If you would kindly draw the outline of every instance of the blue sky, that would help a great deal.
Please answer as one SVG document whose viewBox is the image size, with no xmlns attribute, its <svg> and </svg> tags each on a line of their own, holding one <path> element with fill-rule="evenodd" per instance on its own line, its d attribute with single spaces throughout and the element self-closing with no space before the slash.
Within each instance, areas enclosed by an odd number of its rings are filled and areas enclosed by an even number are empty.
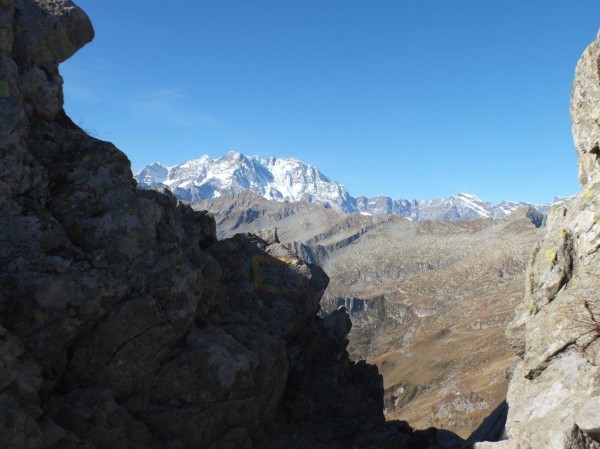
<svg viewBox="0 0 600 449">
<path fill-rule="evenodd" d="M 578 192 L 576 157 L 570 132 L 569 99 L 575 65 L 585 46 L 595 38 L 600 22 L 600 3 L 596 0 L 300 0 L 203 0 L 163 1 L 81 0 L 76 3 L 89 13 L 96 30 L 96 40 L 60 67 L 65 80 L 66 109 L 75 122 L 101 139 L 112 141 L 130 157 L 134 170 L 157 160 L 169 166 L 205 154 L 217 157 L 232 149 L 261 156 L 296 157 L 321 169 L 327 176 L 346 185 L 353 196 L 384 194 L 397 198 L 436 198 L 467 191 L 493 202 L 511 198 L 541 203 Z"/>
</svg>

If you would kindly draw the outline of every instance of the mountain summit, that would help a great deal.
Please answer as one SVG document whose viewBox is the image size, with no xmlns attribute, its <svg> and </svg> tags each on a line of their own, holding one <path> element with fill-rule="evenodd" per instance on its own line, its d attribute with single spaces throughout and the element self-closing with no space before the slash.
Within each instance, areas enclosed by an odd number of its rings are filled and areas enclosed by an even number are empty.
<svg viewBox="0 0 600 449">
<path fill-rule="evenodd" d="M 478 218 L 497 218 L 508 214 L 521 207 L 532 206 L 545 213 L 549 205 L 535 205 L 520 201 L 504 201 L 495 205 L 471 194 L 462 193 L 446 198 L 427 200 L 395 199 L 382 195 L 371 198 L 363 196 L 355 198 L 350 195 L 344 185 L 329 179 L 319 170 L 294 158 L 272 158 L 264 159 L 232 151 L 217 159 L 204 155 L 198 159 L 167 167 L 157 162 L 141 169 L 135 176 L 141 188 L 160 190 L 166 188 L 182 201 L 193 203 L 226 195 L 236 195 L 244 191 L 251 191 L 269 200 L 280 201 L 319 203 L 340 212 L 376 215 L 394 214 L 416 221 L 432 220 L 453 221 Z"/>
<path fill-rule="evenodd" d="M 206 156 L 170 167 L 166 167 L 158 163 L 147 166 L 135 175 L 142 188 L 168 188 L 181 200 L 193 203 L 201 200 L 214 198 L 226 194 L 238 194 L 244 191 L 252 191 L 270 200 L 281 201 L 302 201 L 321 203 L 338 211 L 357 212 L 355 199 L 350 196 L 344 186 L 327 178 L 318 169 L 292 158 L 274 158 L 262 159 L 256 156 L 246 156 L 239 152 L 232 151 L 216 160 Z"/>
</svg>

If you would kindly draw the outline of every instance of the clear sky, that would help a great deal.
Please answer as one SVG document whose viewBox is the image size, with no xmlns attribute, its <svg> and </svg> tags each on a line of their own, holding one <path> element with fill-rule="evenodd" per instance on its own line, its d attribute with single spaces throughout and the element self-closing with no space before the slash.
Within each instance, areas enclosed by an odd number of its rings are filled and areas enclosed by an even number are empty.
<svg viewBox="0 0 600 449">
<path fill-rule="evenodd" d="M 112 141 L 130 157 L 134 171 L 157 160 L 168 166 L 206 154 L 217 157 L 232 149 L 261 156 L 296 157 L 321 169 L 327 176 L 346 185 L 353 196 L 384 194 L 394 197 L 428 199 L 469 191 L 493 202 L 508 199 L 544 202 L 578 192 L 576 158 L 570 131 L 569 98 L 575 65 L 585 46 L 594 39 L 600 24 L 599 0 L 185 0 L 177 1 L 75 0 L 91 16 L 96 32 L 96 40 L 60 67 L 65 80 L 66 109 L 75 122 L 102 139 Z"/>
</svg>

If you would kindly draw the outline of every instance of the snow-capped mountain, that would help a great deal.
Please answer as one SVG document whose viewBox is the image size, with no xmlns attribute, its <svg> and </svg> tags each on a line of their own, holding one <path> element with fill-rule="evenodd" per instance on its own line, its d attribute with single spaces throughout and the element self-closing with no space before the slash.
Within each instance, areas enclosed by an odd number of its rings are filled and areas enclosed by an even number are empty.
<svg viewBox="0 0 600 449">
<path fill-rule="evenodd" d="M 483 217 L 488 218 L 497 218 L 508 214 L 521 207 L 533 206 L 544 213 L 548 205 L 534 205 L 524 202 L 504 201 L 496 205 L 485 201 L 474 195 L 466 193 L 460 193 L 447 198 L 428 200 L 410 200 L 404 199 L 394 200 L 386 196 L 379 196 L 371 198 L 357 197 L 357 207 L 360 212 L 375 215 L 393 214 L 402 216 L 415 221 L 435 220 L 450 221 L 466 220 Z"/>
<path fill-rule="evenodd" d="M 140 187 L 148 189 L 170 189 L 179 200 L 193 203 L 227 194 L 235 195 L 244 191 L 251 191 L 269 200 L 282 201 L 306 201 L 312 203 L 321 203 L 337 211 L 373 215 L 396 214 L 415 221 L 432 220 L 455 221 L 482 217 L 493 218 L 504 216 L 521 207 L 532 206 L 544 213 L 550 205 L 533 205 L 525 202 L 505 201 L 495 205 L 485 201 L 472 194 L 462 193 L 447 198 L 428 200 L 393 199 L 384 195 L 368 198 L 364 196 L 353 198 L 342 184 L 330 180 L 316 168 L 292 158 L 276 158 L 262 159 L 256 156 L 246 156 L 238 152 L 230 152 L 217 160 L 206 156 L 167 168 L 159 163 L 146 166 L 135 175 Z"/>
<path fill-rule="evenodd" d="M 322 203 L 338 211 L 356 212 L 356 200 L 349 195 L 344 185 L 330 180 L 317 169 L 296 159 L 276 158 L 262 159 L 256 156 L 246 156 L 238 152 L 230 152 L 221 158 L 213 159 L 207 156 L 170 167 L 166 167 L 158 163 L 147 166 L 135 175 L 141 188 L 168 188 L 181 200 L 193 203 L 200 200 L 213 198 L 226 194 L 235 194 L 244 191 L 251 191 L 270 200 L 281 201 L 302 201 Z"/>
</svg>

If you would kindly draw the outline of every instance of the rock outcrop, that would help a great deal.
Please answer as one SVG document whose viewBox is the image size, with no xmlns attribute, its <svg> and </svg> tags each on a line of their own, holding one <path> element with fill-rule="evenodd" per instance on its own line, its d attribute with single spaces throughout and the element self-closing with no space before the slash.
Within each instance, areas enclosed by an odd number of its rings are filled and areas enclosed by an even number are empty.
<svg viewBox="0 0 600 449">
<path fill-rule="evenodd" d="M 545 238 L 536 246 L 528 270 L 526 296 L 507 332 L 515 353 L 521 358 L 510 383 L 508 395 L 509 412 L 506 431 L 509 440 L 499 443 L 481 443 L 476 448 L 528 448 L 579 449 L 600 448 L 600 416 L 598 412 L 600 393 L 600 299 L 598 292 L 600 285 L 600 162 L 599 158 L 600 128 L 600 37 L 585 50 L 577 66 L 571 101 L 571 113 L 575 144 L 579 157 L 579 177 L 583 191 L 571 200 L 550 210 Z"/>
<path fill-rule="evenodd" d="M 382 379 L 374 366 L 350 361 L 346 349 L 350 320 L 343 309 L 319 319 L 319 301 L 329 279 L 320 268 L 304 263 L 283 247 L 274 233 L 242 234 L 218 242 L 213 216 L 177 202 L 171 194 L 137 190 L 127 157 L 111 144 L 94 139 L 77 127 L 64 113 L 59 64 L 92 39 L 94 33 L 87 15 L 68 0 L 0 0 L 0 449 L 226 448 L 363 447 L 429 447 L 442 437 L 433 431 L 416 434 L 404 423 L 384 423 Z"/>
</svg>

